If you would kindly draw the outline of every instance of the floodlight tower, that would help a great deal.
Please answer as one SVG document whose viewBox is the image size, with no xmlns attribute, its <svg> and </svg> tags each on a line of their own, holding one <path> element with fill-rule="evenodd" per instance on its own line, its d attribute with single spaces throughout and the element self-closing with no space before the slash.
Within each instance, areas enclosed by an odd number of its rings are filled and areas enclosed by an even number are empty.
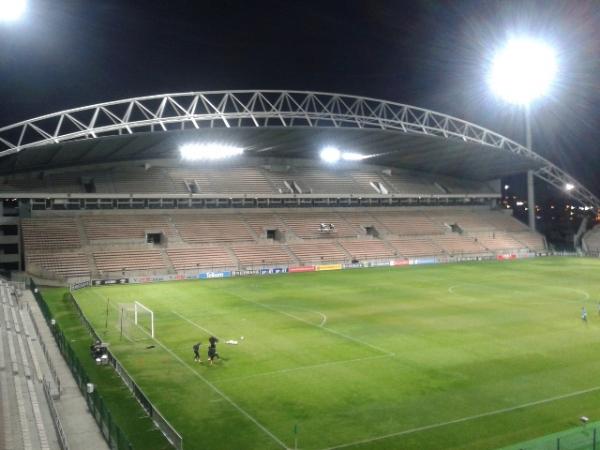
<svg viewBox="0 0 600 450">
<path fill-rule="evenodd" d="M 527 38 L 516 38 L 508 41 L 505 47 L 497 53 L 493 60 L 489 77 L 489 83 L 494 93 L 510 103 L 523 106 L 525 114 L 526 140 L 526 147 L 532 151 L 532 142 L 530 108 L 530 103 L 535 99 L 543 96 L 550 88 L 555 76 L 557 68 L 555 53 L 551 47 L 538 40 Z M 527 174 L 528 208 L 528 221 L 530 229 L 535 230 L 535 201 L 533 171 L 529 170 Z"/>
</svg>

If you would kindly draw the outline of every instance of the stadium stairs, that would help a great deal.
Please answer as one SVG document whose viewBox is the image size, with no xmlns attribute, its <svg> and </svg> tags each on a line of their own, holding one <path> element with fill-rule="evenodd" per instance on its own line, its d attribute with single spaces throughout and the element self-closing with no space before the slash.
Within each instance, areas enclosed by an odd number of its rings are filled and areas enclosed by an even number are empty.
<svg viewBox="0 0 600 450">
<path fill-rule="evenodd" d="M 59 446 L 49 405 L 43 389 L 42 381 L 47 374 L 40 346 L 31 323 L 24 311 L 23 305 L 18 302 L 13 289 L 7 283 L 1 282 L 0 287 L 0 391 L 4 437 L 4 448 L 18 450 L 55 450 Z"/>
<path fill-rule="evenodd" d="M 47 400 L 52 402 L 57 417 L 69 447 L 75 449 L 109 450 L 109 446 L 104 439 L 93 417 L 89 411 L 86 401 L 61 354 L 49 328 L 30 290 L 24 290 L 20 301 L 24 307 L 22 316 L 28 319 L 30 327 L 32 340 L 37 353 L 41 372 L 49 387 L 50 396 Z M 51 442 L 50 449 L 54 450 L 59 448 L 58 443 Z M 53 423 L 45 429 L 53 431 Z M 21 449 L 18 447 L 5 447 L 10 448 Z"/>
<path fill-rule="evenodd" d="M 57 215 L 57 223 L 65 223 L 78 233 L 77 239 L 69 241 L 69 247 L 60 248 L 61 228 L 57 226 L 43 227 L 44 222 L 53 223 L 54 216 L 25 220 L 27 232 L 23 235 L 28 272 L 46 278 L 74 279 L 80 276 L 110 278 L 167 274 L 196 270 L 234 270 L 263 267 L 289 265 L 382 261 L 386 259 L 437 256 L 454 257 L 492 257 L 500 254 L 545 251 L 546 244 L 542 236 L 531 232 L 522 224 L 507 214 L 483 208 L 437 208 L 428 209 L 350 209 L 341 211 L 333 209 L 240 211 L 217 211 L 173 213 L 147 211 L 140 215 L 130 212 L 117 212 L 74 215 L 67 219 Z M 270 264 L 258 255 L 253 259 L 246 254 L 254 248 L 257 252 L 274 247 L 281 249 L 276 252 L 280 261 Z M 163 233 L 164 241 L 159 244 L 145 243 L 145 233 L 155 231 Z M 319 223 L 335 223 L 335 232 L 319 233 Z M 277 229 L 275 240 L 266 238 L 266 229 Z M 235 252 L 240 245 L 244 253 L 244 264 Z M 190 264 L 197 249 L 196 264 Z M 212 254 L 218 258 L 213 265 L 210 260 Z"/>
</svg>

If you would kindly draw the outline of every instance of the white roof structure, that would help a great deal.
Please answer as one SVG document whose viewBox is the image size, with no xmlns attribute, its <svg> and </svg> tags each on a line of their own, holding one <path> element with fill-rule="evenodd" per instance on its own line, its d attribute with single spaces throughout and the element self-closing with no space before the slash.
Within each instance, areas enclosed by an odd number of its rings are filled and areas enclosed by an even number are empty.
<svg viewBox="0 0 600 450">
<path fill-rule="evenodd" d="M 572 184 L 568 195 L 585 205 L 600 207 L 600 200 L 576 180 L 550 161 L 512 140 L 487 129 L 460 119 L 430 110 L 377 99 L 333 93 L 265 90 L 240 91 L 192 92 L 149 96 L 109 102 L 71 109 L 39 117 L 0 128 L 0 174 L 89 163 L 175 156 L 176 147 L 186 140 L 232 142 L 247 149 L 247 153 L 268 157 L 315 157 L 320 146 L 330 143 L 369 155 L 371 163 L 476 179 L 490 179 L 534 169 L 535 175 L 561 190 Z"/>
</svg>

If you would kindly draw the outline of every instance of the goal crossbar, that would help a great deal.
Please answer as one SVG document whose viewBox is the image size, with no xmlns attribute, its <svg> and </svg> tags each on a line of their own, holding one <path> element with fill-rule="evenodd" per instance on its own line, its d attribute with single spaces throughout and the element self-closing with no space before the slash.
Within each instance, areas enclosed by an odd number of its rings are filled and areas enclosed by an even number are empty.
<svg viewBox="0 0 600 450">
<path fill-rule="evenodd" d="M 137 301 L 134 301 L 134 321 L 137 326 L 139 326 L 138 321 L 138 310 L 141 309 L 149 313 L 150 314 L 151 330 L 151 337 L 154 338 L 154 315 L 152 310 L 145 306 L 141 303 Z"/>
</svg>

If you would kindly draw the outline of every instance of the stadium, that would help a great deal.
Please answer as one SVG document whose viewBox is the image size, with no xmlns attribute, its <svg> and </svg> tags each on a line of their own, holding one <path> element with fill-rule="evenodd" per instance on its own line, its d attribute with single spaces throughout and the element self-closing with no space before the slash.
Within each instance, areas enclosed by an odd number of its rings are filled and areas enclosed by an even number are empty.
<svg viewBox="0 0 600 450">
<path fill-rule="evenodd" d="M 0 370 L 6 428 L 3 433 L 7 448 L 76 448 L 77 425 L 66 392 L 79 397 L 104 447 L 120 449 L 278 449 L 401 449 L 596 448 L 596 421 L 600 416 L 600 368 L 594 355 L 600 331 L 600 229 L 581 227 L 575 253 L 558 256 L 535 228 L 533 177 L 541 179 L 585 207 L 599 208 L 600 200 L 561 168 L 511 139 L 459 118 L 412 106 L 352 95 L 295 91 L 220 91 L 157 95 L 110 102 L 58 112 L 0 128 L 0 192 L 3 198 L 0 266 L 8 277 L 0 290 Z M 521 223 L 502 203 L 502 177 L 528 173 L 529 224 Z M 219 338 L 219 358 L 209 364 L 206 355 L 210 336 Z M 201 362 L 194 361 L 191 347 L 199 341 Z"/>
</svg>

